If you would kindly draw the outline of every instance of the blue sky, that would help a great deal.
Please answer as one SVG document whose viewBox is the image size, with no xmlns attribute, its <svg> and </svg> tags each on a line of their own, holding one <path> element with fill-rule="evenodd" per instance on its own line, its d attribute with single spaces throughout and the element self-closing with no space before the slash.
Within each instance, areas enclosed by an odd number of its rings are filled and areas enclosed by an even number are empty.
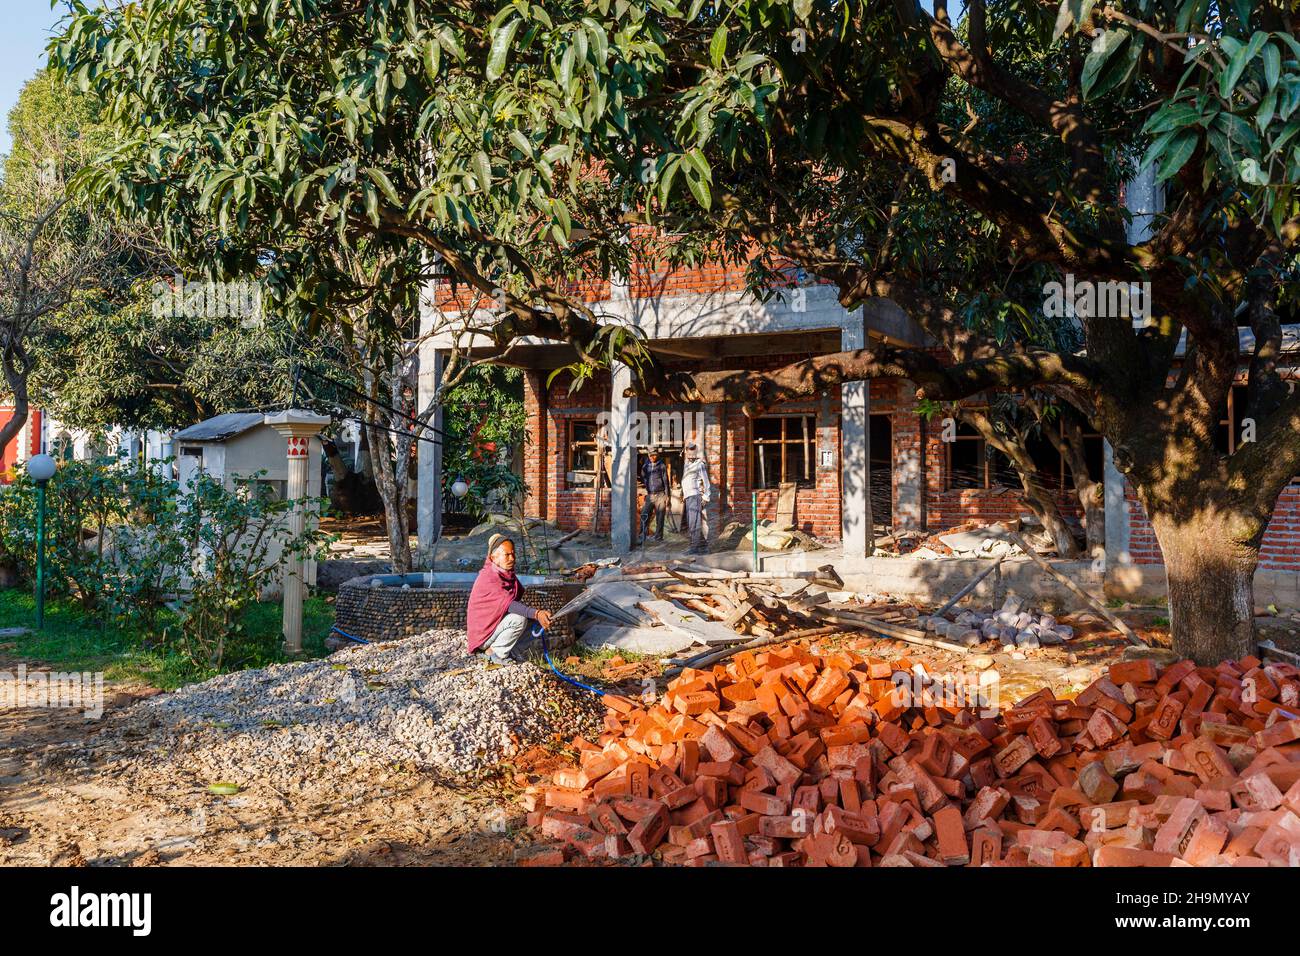
<svg viewBox="0 0 1300 956">
<path fill-rule="evenodd" d="M 0 29 L 0 154 L 7 153 L 10 145 L 7 128 L 8 113 L 15 103 L 22 87 L 44 62 L 44 49 L 54 25 L 62 16 L 61 9 L 51 9 L 50 0 L 4 0 L 3 25 Z"/>
</svg>

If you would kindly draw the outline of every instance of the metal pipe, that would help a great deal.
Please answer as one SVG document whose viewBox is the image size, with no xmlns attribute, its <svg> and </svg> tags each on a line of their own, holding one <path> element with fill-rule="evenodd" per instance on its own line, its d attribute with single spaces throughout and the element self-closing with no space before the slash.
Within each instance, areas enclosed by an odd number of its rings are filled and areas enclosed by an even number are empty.
<svg viewBox="0 0 1300 956">
<path fill-rule="evenodd" d="M 43 629 L 44 622 L 45 574 L 45 528 L 46 506 L 46 481 L 37 481 L 37 516 L 36 539 L 37 555 L 35 588 L 36 612 L 36 625 L 38 630 Z"/>
</svg>

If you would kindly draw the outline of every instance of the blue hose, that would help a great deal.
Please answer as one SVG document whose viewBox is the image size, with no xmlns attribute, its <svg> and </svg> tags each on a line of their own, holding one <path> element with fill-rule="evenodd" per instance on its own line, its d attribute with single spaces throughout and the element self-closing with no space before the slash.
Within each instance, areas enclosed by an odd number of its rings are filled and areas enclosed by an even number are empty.
<svg viewBox="0 0 1300 956">
<path fill-rule="evenodd" d="M 365 639 L 348 634 L 335 625 L 331 627 L 331 633 L 337 633 L 346 639 L 362 645 L 367 645 L 372 643 Z"/>
<path fill-rule="evenodd" d="M 549 651 L 549 646 L 545 634 L 545 628 L 535 623 L 531 630 L 531 635 L 535 638 L 540 638 L 542 645 L 544 657 L 551 670 L 563 681 L 602 697 L 606 695 L 606 691 L 590 686 L 560 672 L 552 660 Z"/>
</svg>

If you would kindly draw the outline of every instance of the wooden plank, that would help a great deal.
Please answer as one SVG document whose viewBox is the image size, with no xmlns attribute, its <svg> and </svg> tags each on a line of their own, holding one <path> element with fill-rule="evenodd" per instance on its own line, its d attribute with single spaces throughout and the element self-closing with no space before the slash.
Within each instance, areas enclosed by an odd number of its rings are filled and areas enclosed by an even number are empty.
<svg viewBox="0 0 1300 956">
<path fill-rule="evenodd" d="M 953 608 L 958 602 L 972 591 L 982 581 L 1000 567 L 1008 555 L 1004 554 L 996 559 L 991 567 L 985 569 L 973 579 L 964 586 L 944 605 L 931 616 L 940 617 Z"/>
<path fill-rule="evenodd" d="M 795 525 L 795 512 L 797 493 L 797 486 L 795 482 L 782 482 L 778 487 L 778 491 L 776 515 L 776 525 L 783 530 Z"/>
</svg>

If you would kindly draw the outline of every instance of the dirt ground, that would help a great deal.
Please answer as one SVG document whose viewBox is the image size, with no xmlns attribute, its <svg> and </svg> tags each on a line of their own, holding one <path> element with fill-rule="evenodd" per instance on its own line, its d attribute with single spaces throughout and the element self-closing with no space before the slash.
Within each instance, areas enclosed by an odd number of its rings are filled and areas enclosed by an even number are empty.
<svg viewBox="0 0 1300 956">
<path fill-rule="evenodd" d="M 510 865 L 516 848 L 533 842 L 515 797 L 516 787 L 555 767 L 564 757 L 536 748 L 489 780 L 466 785 L 398 767 L 358 769 L 339 779 L 312 780 L 308 774 L 292 796 L 256 780 L 235 795 L 213 794 L 205 783 L 179 772 L 136 772 L 122 742 L 105 733 L 113 713 L 157 692 L 143 685 L 105 685 L 104 719 L 87 720 L 79 709 L 0 708 L 0 865 Z M 1061 695 L 1077 691 L 1125 651 L 1121 639 L 1097 625 L 1085 625 L 1070 646 L 1046 649 L 1024 662 L 996 656 L 1004 706 L 1048 683 Z M 960 664 L 954 657 L 897 642 L 861 640 L 861 635 L 845 635 L 845 640 L 876 656 L 922 661 L 933 674 Z M 1160 643 L 1168 637 L 1139 614 L 1125 615 L 1143 636 Z M 0 671 L 13 671 L 19 661 L 0 655 Z"/>
<path fill-rule="evenodd" d="M 213 794 L 199 780 L 156 777 L 126 782 L 120 767 L 65 765 L 61 756 L 94 742 L 115 711 L 155 692 L 146 686 L 105 685 L 105 718 L 88 720 L 80 710 L 34 708 L 0 709 L 0 865 L 509 865 L 516 846 L 531 842 L 522 828 L 523 816 L 499 780 L 460 786 L 399 768 L 351 774 L 347 779 L 306 786 L 292 797 L 256 782 L 232 797 Z M 20 662 L 0 656 L 0 670 L 12 670 Z"/>
</svg>

